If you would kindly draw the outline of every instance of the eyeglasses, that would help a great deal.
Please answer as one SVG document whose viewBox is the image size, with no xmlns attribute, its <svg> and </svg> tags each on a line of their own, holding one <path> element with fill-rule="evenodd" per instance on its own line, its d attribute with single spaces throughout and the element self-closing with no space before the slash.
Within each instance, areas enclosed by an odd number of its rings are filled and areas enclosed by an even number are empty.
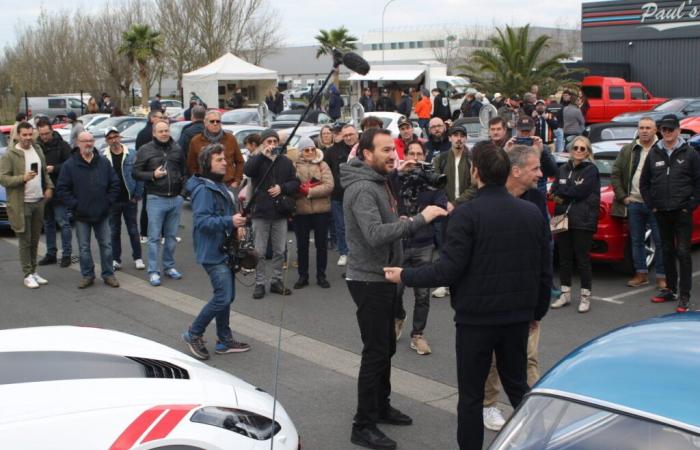
<svg viewBox="0 0 700 450">
<path fill-rule="evenodd" d="M 221 120 L 209 120 L 208 123 L 213 124 L 217 124 L 221 123 Z"/>
<path fill-rule="evenodd" d="M 670 133 L 675 131 L 677 129 L 673 128 L 665 127 L 661 127 L 660 129 L 662 133 Z"/>
<path fill-rule="evenodd" d="M 572 151 L 579 151 L 584 152 L 588 151 L 588 148 L 584 146 L 573 146 L 572 149 Z"/>
</svg>

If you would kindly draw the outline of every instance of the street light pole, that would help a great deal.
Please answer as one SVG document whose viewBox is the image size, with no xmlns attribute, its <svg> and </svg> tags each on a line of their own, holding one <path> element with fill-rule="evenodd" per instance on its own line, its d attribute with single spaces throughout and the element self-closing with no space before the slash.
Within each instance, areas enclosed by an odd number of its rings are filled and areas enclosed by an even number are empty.
<svg viewBox="0 0 700 450">
<path fill-rule="evenodd" d="M 381 36 L 382 58 L 382 64 L 383 66 L 385 62 L 384 53 L 384 45 L 385 47 L 384 38 L 384 18 L 386 10 L 390 3 L 391 3 L 396 0 L 388 0 L 383 9 L 381 23 Z"/>
</svg>

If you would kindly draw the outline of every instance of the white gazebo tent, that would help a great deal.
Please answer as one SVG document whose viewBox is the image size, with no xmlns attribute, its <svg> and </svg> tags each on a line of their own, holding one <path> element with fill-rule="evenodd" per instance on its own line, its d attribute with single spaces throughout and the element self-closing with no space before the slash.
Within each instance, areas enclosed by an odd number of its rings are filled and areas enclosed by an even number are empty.
<svg viewBox="0 0 700 450">
<path fill-rule="evenodd" d="M 195 92 L 209 107 L 225 107 L 225 101 L 231 97 L 237 88 L 241 88 L 249 103 L 254 104 L 263 102 L 268 92 L 277 85 L 277 72 L 251 64 L 237 57 L 231 53 L 227 53 L 221 57 L 205 66 L 183 75 L 183 91 L 186 99 L 191 92 Z"/>
</svg>

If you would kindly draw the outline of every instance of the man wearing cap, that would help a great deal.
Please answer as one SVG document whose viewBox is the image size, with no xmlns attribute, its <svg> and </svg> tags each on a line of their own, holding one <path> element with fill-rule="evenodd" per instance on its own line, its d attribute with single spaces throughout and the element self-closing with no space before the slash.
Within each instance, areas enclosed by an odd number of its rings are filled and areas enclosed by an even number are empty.
<svg viewBox="0 0 700 450">
<path fill-rule="evenodd" d="M 401 116 L 398 121 L 399 133 L 399 137 L 394 139 L 395 147 L 399 162 L 405 160 L 405 152 L 407 149 L 407 145 L 409 142 L 416 141 L 425 142 L 425 140 L 414 134 L 413 123 L 405 116 Z"/>
<path fill-rule="evenodd" d="M 381 95 L 377 102 L 376 107 L 376 111 L 396 112 L 396 106 L 394 100 L 389 96 L 389 92 L 386 88 L 382 88 Z"/>
<path fill-rule="evenodd" d="M 95 139 L 89 132 L 81 132 L 78 137 L 78 149 L 69 160 L 64 163 L 59 176 L 56 194 L 60 201 L 73 212 L 80 253 L 80 270 L 82 278 L 77 288 L 84 289 L 94 284 L 95 270 L 90 243 L 93 230 L 98 243 L 101 266 L 101 275 L 106 285 L 117 288 L 119 284 L 114 274 L 112 250 L 110 238 L 110 208 L 119 195 L 119 179 L 110 164 L 94 147 Z"/>
<path fill-rule="evenodd" d="M 652 149 L 647 157 L 641 174 L 640 187 L 641 194 L 647 206 L 655 215 L 660 231 L 663 248 L 667 288 L 652 298 L 651 302 L 658 303 L 678 300 L 677 312 L 687 312 L 689 308 L 690 292 L 692 281 L 691 237 L 693 227 L 693 212 L 700 202 L 700 158 L 694 149 L 680 137 L 680 126 L 677 116 L 670 114 L 665 116 L 657 123 L 663 137 Z M 677 272 L 676 259 L 680 268 Z"/>
<path fill-rule="evenodd" d="M 558 168 L 556 162 L 548 149 L 543 143 L 542 139 L 538 136 L 534 136 L 535 122 L 533 118 L 529 116 L 523 115 L 518 118 L 516 125 L 516 136 L 512 138 L 506 143 L 505 150 L 508 151 L 515 145 L 522 145 L 531 146 L 537 149 L 540 155 L 540 162 L 543 175 L 538 182 L 538 188 L 544 194 L 546 194 L 547 186 L 547 179 L 557 174 Z"/>
<path fill-rule="evenodd" d="M 555 115 L 548 111 L 544 101 L 540 99 L 536 101 L 534 110 L 531 115 L 534 120 L 535 126 L 534 134 L 540 138 L 546 146 L 552 145 L 555 139 L 555 132 L 559 127 L 559 123 Z"/>
<path fill-rule="evenodd" d="M 71 130 L 69 144 L 71 148 L 75 148 L 77 144 L 77 140 L 78 136 L 84 129 L 84 127 L 81 121 L 77 120 L 77 116 L 75 112 L 69 111 L 67 114 L 67 118 L 71 124 Z"/>
<path fill-rule="evenodd" d="M 217 110 L 211 110 L 206 113 L 204 120 L 204 130 L 199 134 L 193 137 L 190 143 L 187 153 L 187 173 L 191 175 L 196 174 L 199 167 L 198 162 L 198 156 L 201 150 L 206 146 L 210 144 L 220 144 L 224 147 L 226 159 L 226 174 L 223 181 L 230 189 L 236 189 L 242 180 L 244 160 L 238 143 L 234 135 L 223 130 L 221 123 L 221 113 Z"/>
<path fill-rule="evenodd" d="M 290 214 L 280 209 L 283 196 L 293 197 L 298 195 L 300 184 L 292 161 L 283 154 L 278 154 L 272 150 L 279 146 L 279 136 L 274 129 L 266 129 L 261 134 L 262 148 L 245 163 L 244 174 L 251 179 L 253 192 L 258 192 L 251 214 L 255 239 L 255 249 L 261 255 L 265 255 L 269 240 L 272 248 L 270 292 L 282 295 L 290 295 L 292 291 L 283 284 L 282 273 L 286 247 L 288 218 Z M 268 264 L 264 258 L 260 258 L 256 270 L 253 298 L 260 299 L 265 296 L 267 276 L 266 269 Z M 268 170 L 274 162 L 274 166 L 268 174 Z"/>
<path fill-rule="evenodd" d="M 499 116 L 503 118 L 506 123 L 506 127 L 508 130 L 508 136 L 515 136 L 516 125 L 518 118 L 525 115 L 525 114 L 520 105 L 521 100 L 519 95 L 515 94 L 509 98 L 503 106 L 498 109 Z"/>
<path fill-rule="evenodd" d="M 136 157 L 136 153 L 121 143 L 121 139 L 118 129 L 110 126 L 105 132 L 105 140 L 108 146 L 102 151 L 105 158 L 110 162 L 119 180 L 119 193 L 116 200 L 110 208 L 111 245 L 112 249 L 113 265 L 115 271 L 121 269 L 121 228 L 122 216 L 126 226 L 132 251 L 132 256 L 136 269 L 141 270 L 145 269 L 145 265 L 142 259 L 142 254 L 137 223 L 137 206 L 143 195 L 143 182 L 137 182 L 133 177 L 132 173 Z"/>
<path fill-rule="evenodd" d="M 450 128 L 448 134 L 451 145 L 450 151 L 442 153 L 433 159 L 433 165 L 437 174 L 443 174 L 447 175 L 447 179 L 446 192 L 448 200 L 447 208 L 449 213 L 459 204 L 471 199 L 475 194 L 475 190 L 471 182 L 470 170 L 471 166 L 468 156 L 467 139 L 467 131 L 463 126 L 459 125 Z"/>
</svg>

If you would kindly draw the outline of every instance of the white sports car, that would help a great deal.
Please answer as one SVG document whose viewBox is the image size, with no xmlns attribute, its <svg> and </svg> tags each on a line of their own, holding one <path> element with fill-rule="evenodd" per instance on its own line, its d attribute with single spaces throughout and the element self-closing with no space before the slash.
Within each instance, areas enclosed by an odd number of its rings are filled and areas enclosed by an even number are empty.
<svg viewBox="0 0 700 450">
<path fill-rule="evenodd" d="M 276 403 L 274 423 L 271 418 L 274 402 L 270 395 L 230 374 L 208 366 L 182 353 L 155 342 L 116 331 L 84 327 L 57 326 L 0 330 L 0 447 L 10 449 L 98 449 L 218 450 L 231 449 L 259 450 L 272 448 L 270 439 L 274 439 L 274 449 L 299 450 L 301 446 L 295 426 L 280 404 Z"/>
</svg>

